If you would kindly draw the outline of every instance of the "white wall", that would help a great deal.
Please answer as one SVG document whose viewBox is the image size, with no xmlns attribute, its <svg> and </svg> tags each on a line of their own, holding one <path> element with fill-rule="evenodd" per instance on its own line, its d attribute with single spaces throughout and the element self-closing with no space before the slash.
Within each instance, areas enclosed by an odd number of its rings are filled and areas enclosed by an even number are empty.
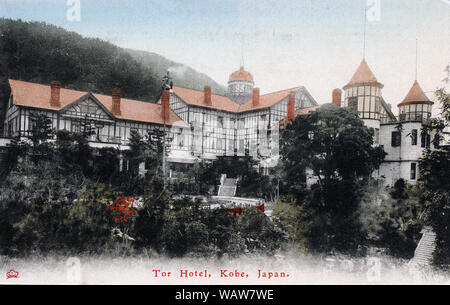
<svg viewBox="0 0 450 305">
<path fill-rule="evenodd" d="M 415 184 L 417 182 L 418 172 L 418 166 L 419 160 L 425 148 L 421 147 L 421 132 L 422 124 L 419 122 L 407 122 L 402 123 L 401 140 L 401 145 L 397 147 L 392 147 L 392 132 L 397 130 L 398 123 L 385 124 L 381 125 L 380 132 L 380 143 L 384 148 L 385 152 L 388 154 L 385 159 L 385 162 L 381 165 L 379 173 L 380 178 L 384 177 L 386 185 L 392 186 L 395 182 L 397 180 L 401 178 L 411 184 Z M 410 136 L 413 129 L 417 129 L 417 144 L 412 146 L 412 139 Z M 412 180 L 411 177 L 411 163 L 416 163 L 416 179 Z M 430 138 L 434 138 L 432 134 Z"/>
</svg>

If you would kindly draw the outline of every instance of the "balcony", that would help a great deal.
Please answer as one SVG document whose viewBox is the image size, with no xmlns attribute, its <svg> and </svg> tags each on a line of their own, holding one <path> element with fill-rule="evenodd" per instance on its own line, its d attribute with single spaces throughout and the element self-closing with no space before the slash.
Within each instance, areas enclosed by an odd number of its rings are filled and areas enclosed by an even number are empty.
<svg viewBox="0 0 450 305">
<path fill-rule="evenodd" d="M 407 113 L 401 113 L 399 116 L 399 121 L 402 122 L 419 122 L 426 123 L 431 117 L 431 113 L 423 112 L 411 112 Z"/>
</svg>

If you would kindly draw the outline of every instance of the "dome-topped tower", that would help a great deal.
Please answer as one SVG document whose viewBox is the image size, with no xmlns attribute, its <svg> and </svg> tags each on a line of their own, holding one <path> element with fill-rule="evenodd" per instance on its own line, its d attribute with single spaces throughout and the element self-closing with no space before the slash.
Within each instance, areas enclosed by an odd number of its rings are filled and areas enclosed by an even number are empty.
<svg viewBox="0 0 450 305">
<path fill-rule="evenodd" d="M 431 102 L 422 89 L 419 84 L 416 80 L 404 100 L 398 105 L 399 109 L 399 120 L 404 122 L 405 121 L 418 121 L 425 122 L 431 118 L 432 108 L 433 102 Z"/>
<path fill-rule="evenodd" d="M 237 71 L 233 72 L 230 76 L 228 83 L 228 97 L 241 105 L 251 99 L 254 85 L 254 80 L 252 74 L 247 71 L 242 67 Z"/>
</svg>

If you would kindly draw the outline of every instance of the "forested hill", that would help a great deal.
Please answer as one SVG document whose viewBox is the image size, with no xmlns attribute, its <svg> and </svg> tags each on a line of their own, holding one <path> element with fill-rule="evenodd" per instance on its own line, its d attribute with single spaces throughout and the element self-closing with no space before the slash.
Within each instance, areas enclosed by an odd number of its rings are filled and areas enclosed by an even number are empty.
<svg viewBox="0 0 450 305">
<path fill-rule="evenodd" d="M 200 89 L 207 85 L 211 85 L 214 91 L 223 92 L 223 88 L 207 76 L 199 73 L 188 67 L 170 61 L 161 56 L 155 54 L 122 49 L 108 42 L 93 38 L 85 38 L 76 33 L 67 31 L 62 28 L 40 22 L 26 22 L 0 18 L 0 121 L 4 115 L 4 105 L 9 95 L 8 78 L 47 84 L 54 80 L 60 81 L 63 87 L 106 94 L 111 94 L 112 88 L 118 86 L 122 88 L 122 95 L 127 98 L 153 101 L 158 97 L 163 77 L 167 68 L 182 68 L 189 73 L 175 73 L 175 84 Z"/>
<path fill-rule="evenodd" d="M 183 64 L 177 63 L 167 59 L 160 55 L 152 52 L 140 51 L 129 49 L 125 49 L 131 56 L 143 65 L 151 69 L 159 75 L 163 75 L 169 70 L 175 84 L 182 87 L 203 90 L 205 85 L 209 85 L 214 93 L 224 95 L 226 92 L 226 88 L 213 80 L 208 76 L 202 73 L 196 71 L 190 67 Z"/>
</svg>

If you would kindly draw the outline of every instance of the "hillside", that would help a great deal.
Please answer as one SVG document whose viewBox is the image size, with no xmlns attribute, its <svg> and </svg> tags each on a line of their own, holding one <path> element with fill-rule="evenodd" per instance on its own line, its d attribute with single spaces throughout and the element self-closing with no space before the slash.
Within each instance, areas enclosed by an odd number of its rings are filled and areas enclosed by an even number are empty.
<svg viewBox="0 0 450 305">
<path fill-rule="evenodd" d="M 171 61 L 159 55 L 140 51 L 126 50 L 105 41 L 94 38 L 86 38 L 78 34 L 53 25 L 40 22 L 29 22 L 0 18 L 0 120 L 3 121 L 5 104 L 10 94 L 7 79 L 10 78 L 47 84 L 54 79 L 61 82 L 63 87 L 106 94 L 111 94 L 112 89 L 117 86 L 122 88 L 123 97 L 143 100 L 154 101 L 159 97 L 162 79 L 168 68 L 182 67 L 186 73 L 174 73 L 174 81 L 177 85 L 202 89 L 204 85 L 211 85 L 214 90 L 221 90 L 220 86 L 204 74 L 199 73 L 188 67 Z"/>
<path fill-rule="evenodd" d="M 205 85 L 211 86 L 213 92 L 222 95 L 226 93 L 226 88 L 216 82 L 206 75 L 198 72 L 188 66 L 167 59 L 162 56 L 152 52 L 140 51 L 129 49 L 125 49 L 132 57 L 146 67 L 157 73 L 157 75 L 163 75 L 169 70 L 175 85 L 182 87 L 203 90 Z"/>
</svg>

